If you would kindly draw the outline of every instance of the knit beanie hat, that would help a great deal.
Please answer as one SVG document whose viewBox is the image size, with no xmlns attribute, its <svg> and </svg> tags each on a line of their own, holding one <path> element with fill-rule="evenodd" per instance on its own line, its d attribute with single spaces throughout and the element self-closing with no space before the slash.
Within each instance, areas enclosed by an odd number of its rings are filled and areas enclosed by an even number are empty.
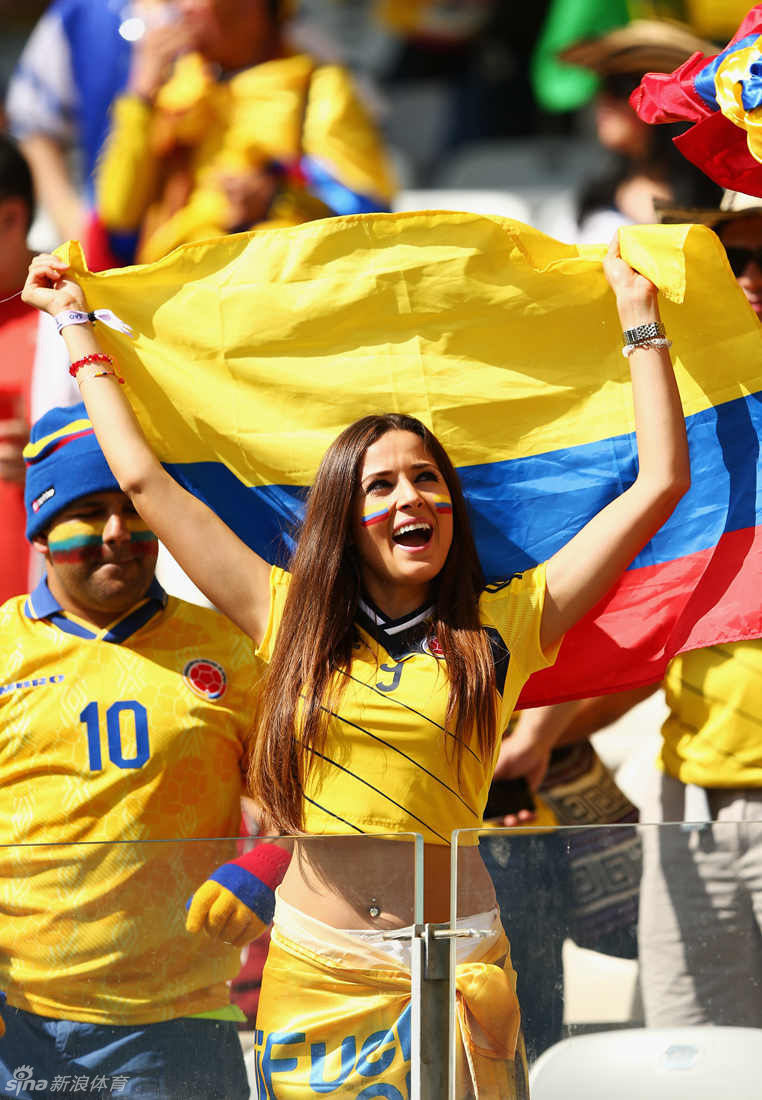
<svg viewBox="0 0 762 1100">
<path fill-rule="evenodd" d="M 30 541 L 48 527 L 56 515 L 77 499 L 91 493 L 121 490 L 107 463 L 96 438 L 84 405 L 81 401 L 73 406 L 48 410 L 31 428 L 30 439 L 23 452 L 26 467 L 25 504 L 27 520 L 26 535 Z"/>
</svg>

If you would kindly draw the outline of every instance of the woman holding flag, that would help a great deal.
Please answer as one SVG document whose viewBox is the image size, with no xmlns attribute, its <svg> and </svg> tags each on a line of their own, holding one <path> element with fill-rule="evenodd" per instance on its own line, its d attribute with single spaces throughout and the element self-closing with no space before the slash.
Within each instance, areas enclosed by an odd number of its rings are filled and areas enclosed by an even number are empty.
<svg viewBox="0 0 762 1100">
<path fill-rule="evenodd" d="M 458 478 L 442 445 L 419 421 L 397 414 L 368 416 L 350 425 L 326 451 L 309 495 L 302 531 L 288 572 L 271 566 L 244 544 L 208 507 L 177 484 L 152 453 L 121 389 L 113 365 L 99 350 L 82 290 L 55 256 L 39 256 L 32 263 L 23 299 L 57 318 L 96 434 L 117 479 L 143 517 L 212 602 L 251 636 L 270 668 L 262 692 L 250 774 L 252 792 L 278 831 L 327 837 L 301 844 L 280 889 L 258 1020 L 258 1074 L 264 1095 L 293 1099 L 328 1091 L 337 1097 L 404 1096 L 409 1065 L 409 951 L 404 939 L 382 937 L 409 924 L 413 884 L 410 851 L 377 835 L 422 833 L 425 844 L 425 921 L 445 921 L 449 913 L 449 838 L 452 830 L 479 827 L 500 738 L 523 685 L 532 672 L 553 662 L 563 634 L 600 600 L 667 517 L 689 486 L 690 474 L 683 416 L 653 284 L 628 267 L 613 241 L 603 265 L 617 305 L 632 375 L 639 463 L 638 478 L 546 562 L 498 584 L 484 585 Z M 514 974 L 489 879 L 474 846 L 460 858 L 461 911 L 483 935 L 460 956 L 458 1015 L 463 1042 L 458 1096 L 521 1096 L 523 1076 Z"/>
</svg>

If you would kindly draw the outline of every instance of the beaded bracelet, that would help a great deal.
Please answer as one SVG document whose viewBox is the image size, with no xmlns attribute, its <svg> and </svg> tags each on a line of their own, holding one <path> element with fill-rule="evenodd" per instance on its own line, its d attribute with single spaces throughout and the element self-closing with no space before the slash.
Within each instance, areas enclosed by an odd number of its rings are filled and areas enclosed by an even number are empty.
<svg viewBox="0 0 762 1100">
<path fill-rule="evenodd" d="M 88 376 L 90 378 L 97 378 L 107 376 L 112 376 L 119 382 L 117 383 L 124 385 L 126 380 L 117 374 L 115 370 L 110 369 L 106 369 L 94 373 Z"/>
<path fill-rule="evenodd" d="M 629 358 L 636 350 L 643 348 L 670 348 L 672 345 L 672 341 L 668 339 L 659 337 L 661 338 L 653 338 L 642 340 L 636 343 L 629 343 L 622 347 L 622 354 L 625 358 Z"/>
<path fill-rule="evenodd" d="M 120 384 L 124 384 L 124 379 L 118 375 L 116 371 L 112 369 L 114 365 L 112 357 L 106 354 L 98 352 L 87 355 L 77 360 L 70 365 L 69 370 L 70 375 L 76 378 L 78 371 L 83 367 L 89 364 L 103 363 L 108 365 L 106 369 L 95 373 L 90 377 L 114 376 Z"/>
</svg>

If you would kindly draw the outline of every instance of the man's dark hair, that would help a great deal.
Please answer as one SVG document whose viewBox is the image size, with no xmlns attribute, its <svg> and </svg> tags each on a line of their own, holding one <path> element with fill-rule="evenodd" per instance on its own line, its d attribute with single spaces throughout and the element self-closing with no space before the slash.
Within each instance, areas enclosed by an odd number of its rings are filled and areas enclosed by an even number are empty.
<svg viewBox="0 0 762 1100">
<path fill-rule="evenodd" d="M 34 190 L 31 173 L 26 160 L 13 139 L 4 134 L 0 134 L 0 201 L 11 198 L 20 198 L 26 205 L 28 212 L 28 225 L 32 222 L 35 212 L 35 201 Z"/>
</svg>

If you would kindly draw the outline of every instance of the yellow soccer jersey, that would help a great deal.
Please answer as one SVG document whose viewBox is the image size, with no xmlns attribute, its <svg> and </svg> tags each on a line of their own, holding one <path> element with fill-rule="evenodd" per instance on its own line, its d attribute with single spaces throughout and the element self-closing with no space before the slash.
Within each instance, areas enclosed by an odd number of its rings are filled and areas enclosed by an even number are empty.
<svg viewBox="0 0 762 1100">
<path fill-rule="evenodd" d="M 665 691 L 670 713 L 662 728 L 663 740 L 661 762 L 666 771 L 683 782 L 706 787 L 762 787 L 762 640 L 757 639 L 705 648 L 684 653 L 670 662 L 665 681 Z"/>
<path fill-rule="evenodd" d="M 145 599 L 120 620 L 97 632 L 85 622 L 62 612 L 44 581 L 30 597 L 10 599 L 0 610 L 4 657 L 0 683 L 0 845 L 0 921 L 0 984 L 12 1004 L 38 1014 L 84 1021 L 129 1025 L 216 1010 L 229 1002 L 226 982 L 239 970 L 239 951 L 184 930 L 185 902 L 213 868 L 234 855 L 234 843 L 154 843 L 173 838 L 234 837 L 239 831 L 242 774 L 258 668 L 249 639 L 215 612 L 166 596 L 156 582 Z"/>
<path fill-rule="evenodd" d="M 305 787 L 305 830 L 310 833 L 421 833 L 427 843 L 448 844 L 452 830 L 479 828 L 496 760 L 479 758 L 474 737 L 464 752 L 459 783 L 452 734 L 443 729 L 450 684 L 435 639 L 429 637 L 430 606 L 396 621 L 386 621 L 379 609 L 361 601 L 352 664 L 318 765 L 310 770 Z M 545 570 L 543 564 L 502 584 L 488 586 L 480 598 L 480 614 L 492 646 L 500 704 L 498 729 L 504 728 L 529 674 L 555 660 L 540 649 L 539 630 L 545 591 Z M 271 575 L 271 612 L 266 634 L 258 653 L 266 660 L 270 659 L 291 576 L 274 566 Z"/>
</svg>

